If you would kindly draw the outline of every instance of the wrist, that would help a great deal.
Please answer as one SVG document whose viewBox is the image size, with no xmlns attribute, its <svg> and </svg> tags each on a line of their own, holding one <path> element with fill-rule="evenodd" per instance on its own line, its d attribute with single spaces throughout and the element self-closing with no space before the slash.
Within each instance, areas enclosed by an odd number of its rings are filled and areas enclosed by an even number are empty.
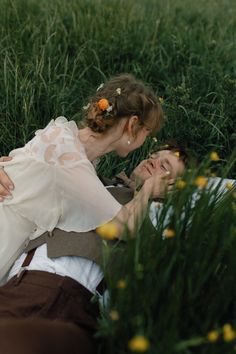
<svg viewBox="0 0 236 354">
<path fill-rule="evenodd" d="M 150 179 L 146 180 L 143 184 L 142 189 L 144 193 L 144 194 L 147 198 L 148 199 L 152 197 L 152 188 L 153 190 L 152 184 Z"/>
</svg>

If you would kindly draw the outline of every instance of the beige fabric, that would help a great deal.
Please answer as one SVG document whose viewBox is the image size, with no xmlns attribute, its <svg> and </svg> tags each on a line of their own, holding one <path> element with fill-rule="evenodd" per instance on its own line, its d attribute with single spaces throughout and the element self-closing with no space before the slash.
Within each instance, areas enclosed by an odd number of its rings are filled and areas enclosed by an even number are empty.
<svg viewBox="0 0 236 354">
<path fill-rule="evenodd" d="M 0 162 L 0 166 L 4 166 L 6 171 L 15 183 L 15 189 L 13 193 L 13 199 L 4 201 L 0 206 L 0 220 L 1 224 L 0 239 L 0 270 L 5 269 L 10 260 L 21 251 L 22 245 L 28 238 L 33 239 L 45 232 L 53 230 L 56 226 L 61 229 L 67 231 L 85 232 L 93 229 L 102 224 L 111 220 L 119 212 L 121 205 L 111 196 L 97 176 L 93 166 L 86 156 L 84 148 L 78 137 L 78 129 L 74 121 L 69 122 L 62 116 L 53 121 L 53 119 L 46 128 L 37 132 L 35 137 L 24 147 L 13 151 L 10 155 L 14 157 L 11 162 Z"/>
</svg>

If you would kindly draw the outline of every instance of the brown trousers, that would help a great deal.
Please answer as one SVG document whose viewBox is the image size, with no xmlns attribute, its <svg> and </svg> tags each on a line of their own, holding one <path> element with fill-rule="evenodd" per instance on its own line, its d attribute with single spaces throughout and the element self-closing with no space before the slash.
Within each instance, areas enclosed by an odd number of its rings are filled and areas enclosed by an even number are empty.
<svg viewBox="0 0 236 354">
<path fill-rule="evenodd" d="M 97 323 L 96 319 L 99 314 L 99 310 L 97 305 L 91 301 L 93 294 L 73 279 L 42 271 L 24 271 L 19 278 L 13 277 L 10 281 L 0 288 L 0 354 L 62 354 L 66 353 L 71 354 L 95 354 L 97 345 L 94 335 L 96 329 Z"/>
</svg>

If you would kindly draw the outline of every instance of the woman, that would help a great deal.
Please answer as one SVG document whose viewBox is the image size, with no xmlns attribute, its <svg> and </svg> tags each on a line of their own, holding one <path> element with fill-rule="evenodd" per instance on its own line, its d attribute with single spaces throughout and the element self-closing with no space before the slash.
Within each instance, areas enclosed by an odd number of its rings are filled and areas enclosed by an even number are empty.
<svg viewBox="0 0 236 354">
<path fill-rule="evenodd" d="M 1 232 L 0 269 L 0 278 L 4 275 L 25 245 L 29 238 L 34 239 L 45 231 L 50 231 L 57 227 L 66 231 L 72 231 L 83 232 L 94 229 L 100 225 L 112 220 L 121 232 L 124 222 L 132 229 L 141 213 L 141 208 L 147 205 L 149 197 L 159 193 L 159 184 L 154 183 L 155 177 L 146 181 L 135 199 L 123 207 L 108 193 L 98 178 L 91 162 L 104 154 L 114 151 L 120 156 L 124 157 L 131 151 L 141 146 L 149 134 L 159 130 L 163 122 L 163 115 L 161 107 L 157 99 L 150 89 L 130 75 L 125 74 L 113 78 L 100 88 L 91 100 L 86 113 L 85 127 L 79 130 L 74 121 L 68 122 L 63 116 L 51 121 L 45 129 L 37 131 L 35 137 L 22 148 L 17 149 L 11 152 L 13 159 L 9 162 L 1 162 L 0 164 L 14 181 L 16 187 L 12 193 L 13 198 L 4 200 L 0 207 Z M 97 200 L 103 200 L 102 208 L 97 208 Z"/>
</svg>

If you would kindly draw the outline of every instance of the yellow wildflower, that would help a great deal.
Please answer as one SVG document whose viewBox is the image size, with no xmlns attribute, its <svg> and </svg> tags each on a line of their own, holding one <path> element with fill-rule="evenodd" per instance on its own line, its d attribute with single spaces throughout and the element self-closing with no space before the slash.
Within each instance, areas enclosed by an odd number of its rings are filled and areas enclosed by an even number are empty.
<svg viewBox="0 0 236 354">
<path fill-rule="evenodd" d="M 180 153 L 181 152 L 177 151 L 173 153 L 175 154 L 174 155 L 179 158 L 180 157 Z"/>
<path fill-rule="evenodd" d="M 113 223 L 112 222 L 108 222 L 108 223 L 102 225 L 97 228 L 96 229 L 97 234 L 98 234 L 103 238 L 107 240 L 112 240 L 117 238 L 118 236 L 118 230 L 117 226 Z"/>
<path fill-rule="evenodd" d="M 229 190 L 233 189 L 233 183 L 229 182 L 227 183 L 226 183 L 225 187 Z"/>
<path fill-rule="evenodd" d="M 212 153 L 211 151 L 210 158 L 212 161 L 219 161 L 220 159 L 220 158 L 218 154 L 218 153 L 213 151 Z"/>
<path fill-rule="evenodd" d="M 145 336 L 141 335 L 136 335 L 128 342 L 128 346 L 131 351 L 136 352 L 142 353 L 147 351 L 148 350 L 150 345 L 149 341 Z"/>
<path fill-rule="evenodd" d="M 203 176 L 199 176 L 195 179 L 194 184 L 200 188 L 205 188 L 208 182 L 207 178 Z"/>
<path fill-rule="evenodd" d="M 209 342 L 216 342 L 219 337 L 219 333 L 217 331 L 213 330 L 214 331 L 210 331 L 207 335 L 207 338 Z"/>
<path fill-rule="evenodd" d="M 173 238 L 175 235 L 175 231 L 172 229 L 167 229 L 169 228 L 165 229 L 163 234 L 165 238 Z"/>
<path fill-rule="evenodd" d="M 229 324 L 225 324 L 223 327 L 223 337 L 224 341 L 229 342 L 235 339 L 236 335 L 236 334 L 231 325 Z"/>
<path fill-rule="evenodd" d="M 112 311 L 111 309 L 109 316 L 110 314 L 110 318 L 113 320 L 111 321 L 118 321 L 119 319 L 119 315 L 118 311 L 113 309 Z"/>
<path fill-rule="evenodd" d="M 164 101 L 163 97 L 159 97 L 159 101 L 161 105 L 165 102 Z"/>
<path fill-rule="evenodd" d="M 176 188 L 180 189 L 184 189 L 186 185 L 186 182 L 184 180 L 180 179 L 176 181 Z"/>
<path fill-rule="evenodd" d="M 124 289 L 126 287 L 126 283 L 124 279 L 120 279 L 117 283 L 117 288 L 120 289 Z"/>
</svg>

